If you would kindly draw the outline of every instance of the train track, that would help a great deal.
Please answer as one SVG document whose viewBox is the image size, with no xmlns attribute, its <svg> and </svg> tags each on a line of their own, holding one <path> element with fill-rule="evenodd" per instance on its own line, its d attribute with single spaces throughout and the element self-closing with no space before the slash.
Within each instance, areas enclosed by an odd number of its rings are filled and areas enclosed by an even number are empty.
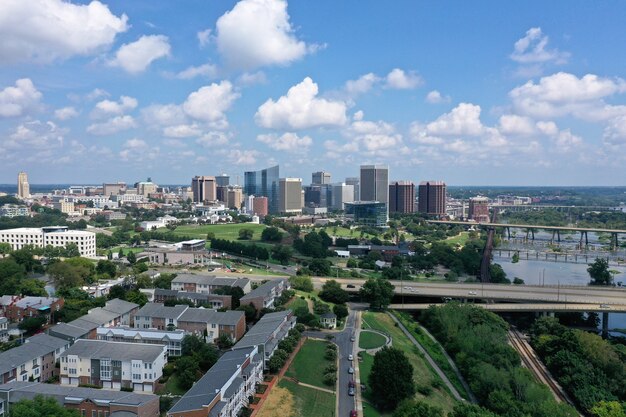
<svg viewBox="0 0 626 417">
<path fill-rule="evenodd" d="M 508 337 L 511 344 L 519 353 L 525 367 L 531 371 L 539 382 L 548 386 L 557 402 L 563 402 L 575 407 L 574 404 L 562 388 L 554 379 L 546 368 L 539 360 L 536 354 L 519 332 L 513 327 L 508 333 Z"/>
</svg>

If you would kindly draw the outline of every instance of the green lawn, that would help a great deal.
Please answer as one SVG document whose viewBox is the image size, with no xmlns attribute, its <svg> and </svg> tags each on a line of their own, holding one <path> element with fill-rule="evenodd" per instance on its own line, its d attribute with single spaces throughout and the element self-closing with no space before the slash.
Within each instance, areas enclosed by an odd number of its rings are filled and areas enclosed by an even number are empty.
<svg viewBox="0 0 626 417">
<path fill-rule="evenodd" d="M 244 223 L 238 223 L 236 224 L 226 224 L 204 225 L 179 225 L 174 231 L 175 235 L 189 236 L 195 238 L 206 239 L 208 233 L 210 232 L 214 233 L 217 239 L 238 240 L 239 236 L 239 230 L 245 228 L 253 230 L 254 233 L 252 241 L 260 241 L 261 233 L 267 226 L 262 224 Z M 158 231 L 167 231 L 167 229 L 163 228 Z"/>
<path fill-rule="evenodd" d="M 451 412 L 456 402 L 445 387 L 439 388 L 432 387 L 434 381 L 439 379 L 412 343 L 400 329 L 395 326 L 395 322 L 385 313 L 365 312 L 363 315 L 363 329 L 372 328 L 384 332 L 392 337 L 392 346 L 403 351 L 413 366 L 414 370 L 414 380 L 417 386 L 426 385 L 431 386 L 432 390 L 432 394 L 425 396 L 416 392 L 415 399 L 443 408 L 445 413 Z M 366 380 L 361 373 L 361 380 L 366 381 Z"/>
<path fill-rule="evenodd" d="M 384 346 L 386 339 L 381 335 L 377 333 L 368 331 L 362 331 L 359 336 L 359 348 L 364 349 L 372 349 Z"/>
<path fill-rule="evenodd" d="M 357 238 L 357 239 L 361 237 L 361 231 L 356 229 L 351 230 L 351 229 L 344 227 L 339 227 L 329 226 L 331 227 L 319 228 L 314 229 L 317 231 L 325 230 L 329 235 L 338 237 L 349 238 Z M 376 236 L 368 233 L 365 233 L 363 237 L 368 239 Z"/>
<path fill-rule="evenodd" d="M 296 294 L 296 297 L 286 304 L 286 307 L 294 311 L 301 307 L 308 308 L 308 306 L 307 301 L 302 299 L 298 296 Z"/>
<path fill-rule="evenodd" d="M 279 382 L 278 386 L 288 389 L 294 396 L 295 402 L 295 406 L 297 414 L 288 417 L 335 417 L 335 406 L 336 402 L 335 395 L 308 387 L 304 387 L 290 381 L 284 379 Z"/>
<path fill-rule="evenodd" d="M 184 395 L 186 391 L 180 387 L 179 388 L 178 382 L 178 378 L 176 374 L 177 373 L 173 373 L 168 379 L 166 383 L 164 388 L 163 393 L 169 393 L 175 395 Z"/>
<path fill-rule="evenodd" d="M 285 374 L 288 377 L 294 378 L 303 383 L 312 385 L 328 389 L 329 387 L 323 383 L 323 377 L 326 366 L 332 363 L 324 357 L 327 342 L 309 339 L 304 344 L 296 356 Z"/>
<path fill-rule="evenodd" d="M 462 246 L 466 244 L 466 243 L 469 239 L 469 232 L 461 232 L 459 235 L 447 238 L 444 242 L 450 245 L 458 245 Z"/>
</svg>

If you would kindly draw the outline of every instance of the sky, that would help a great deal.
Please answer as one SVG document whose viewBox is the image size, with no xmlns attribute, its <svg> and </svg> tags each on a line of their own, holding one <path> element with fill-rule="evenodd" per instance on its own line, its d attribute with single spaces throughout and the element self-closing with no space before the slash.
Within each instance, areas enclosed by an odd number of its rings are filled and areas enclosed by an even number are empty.
<svg viewBox="0 0 626 417">
<path fill-rule="evenodd" d="M 360 164 L 389 164 L 391 180 L 442 180 L 451 185 L 624 185 L 626 156 L 626 4 L 622 1 L 486 1 L 252 0 L 230 1 L 183 0 L 85 1 L 39 0 L 1 0 L 0 11 L 0 183 L 15 183 L 18 171 L 27 171 L 31 183 L 91 184 L 114 181 L 136 182 L 148 177 L 160 184 L 187 184 L 194 175 L 228 174 L 243 181 L 243 172 L 280 164 L 281 176 L 300 177 L 309 184 L 312 171 L 330 171 L 334 183 L 358 174 Z"/>
</svg>

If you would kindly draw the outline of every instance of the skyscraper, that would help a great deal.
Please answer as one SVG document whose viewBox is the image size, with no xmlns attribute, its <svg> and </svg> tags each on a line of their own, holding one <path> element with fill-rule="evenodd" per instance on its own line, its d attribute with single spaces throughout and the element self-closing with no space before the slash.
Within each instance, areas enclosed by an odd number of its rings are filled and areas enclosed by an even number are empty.
<svg viewBox="0 0 626 417">
<path fill-rule="evenodd" d="M 389 213 L 411 213 L 415 211 L 415 186 L 413 182 L 407 181 L 396 181 L 389 184 Z"/>
<path fill-rule="evenodd" d="M 418 211 L 421 213 L 442 216 L 446 214 L 446 184 L 442 181 L 424 181 L 419 184 L 418 199 Z"/>
<path fill-rule="evenodd" d="M 302 178 L 281 178 L 279 181 L 279 213 L 301 213 L 302 209 Z"/>
<path fill-rule="evenodd" d="M 199 203 L 207 201 L 213 201 L 217 200 L 216 186 L 216 182 L 215 177 L 211 176 L 195 176 L 192 180 L 193 201 Z"/>
<path fill-rule="evenodd" d="M 388 208 L 388 195 L 389 173 L 388 166 L 384 165 L 362 165 L 360 168 L 360 201 L 376 201 L 384 203 Z"/>
<path fill-rule="evenodd" d="M 17 182 L 18 190 L 17 194 L 19 198 L 26 198 L 30 197 L 30 189 L 28 181 L 27 173 L 25 172 L 19 172 L 18 175 L 18 180 Z"/>
<path fill-rule="evenodd" d="M 244 173 L 244 192 L 246 195 L 263 196 L 268 198 L 269 213 L 273 214 L 279 212 L 278 207 L 279 203 L 278 195 L 279 165 L 258 171 L 248 171 Z"/>
<path fill-rule="evenodd" d="M 339 183 L 332 186 L 332 209 L 337 210 L 345 210 L 345 204 L 349 203 L 354 201 L 354 186 L 343 183 Z"/>
<path fill-rule="evenodd" d="M 489 209 L 489 201 L 487 197 L 477 196 L 469 199 L 469 218 L 477 222 L 481 223 L 490 222 Z"/>
<path fill-rule="evenodd" d="M 319 172 L 314 172 L 312 175 L 312 185 L 317 185 L 330 184 L 331 182 L 331 175 L 329 172 L 323 171 L 317 171 Z"/>
<path fill-rule="evenodd" d="M 360 201 L 360 181 L 358 177 L 349 177 L 345 179 L 345 184 L 348 185 L 352 185 L 354 190 L 354 196 L 353 201 Z"/>
<path fill-rule="evenodd" d="M 222 174 L 220 175 L 215 177 L 217 186 L 226 186 L 230 185 L 230 177 L 226 174 Z"/>
</svg>

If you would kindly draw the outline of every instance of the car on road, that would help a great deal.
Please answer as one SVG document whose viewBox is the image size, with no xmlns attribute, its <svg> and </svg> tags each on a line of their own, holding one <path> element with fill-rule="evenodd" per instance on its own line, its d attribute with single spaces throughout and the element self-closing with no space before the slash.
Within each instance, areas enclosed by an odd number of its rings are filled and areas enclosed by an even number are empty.
<svg viewBox="0 0 626 417">
<path fill-rule="evenodd" d="M 350 354 L 349 353 L 348 358 L 349 361 L 353 361 L 353 356 L 354 355 Z"/>
<path fill-rule="evenodd" d="M 355 288 L 355 285 L 351 284 L 347 284 L 347 286 L 345 287 L 350 288 Z"/>
<path fill-rule="evenodd" d="M 606 304 L 601 304 L 600 307 L 602 309 L 609 309 L 611 308 L 610 305 Z"/>
<path fill-rule="evenodd" d="M 403 286 L 404 290 L 412 291 L 412 287 L 405 286 L 404 288 Z"/>
<path fill-rule="evenodd" d="M 352 387 L 350 387 L 348 393 L 348 395 L 353 396 L 355 395 L 355 389 Z"/>
<path fill-rule="evenodd" d="M 356 410 L 351 410 L 350 413 L 350 417 L 357 417 L 357 415 L 358 415 Z"/>
<path fill-rule="evenodd" d="M 354 368 L 353 367 L 349 367 L 348 369 L 348 373 L 351 374 L 355 373 L 354 372 Z"/>
<path fill-rule="evenodd" d="M 477 295 L 477 292 L 475 291 L 469 291 L 469 293 L 467 294 L 475 296 Z"/>
</svg>

